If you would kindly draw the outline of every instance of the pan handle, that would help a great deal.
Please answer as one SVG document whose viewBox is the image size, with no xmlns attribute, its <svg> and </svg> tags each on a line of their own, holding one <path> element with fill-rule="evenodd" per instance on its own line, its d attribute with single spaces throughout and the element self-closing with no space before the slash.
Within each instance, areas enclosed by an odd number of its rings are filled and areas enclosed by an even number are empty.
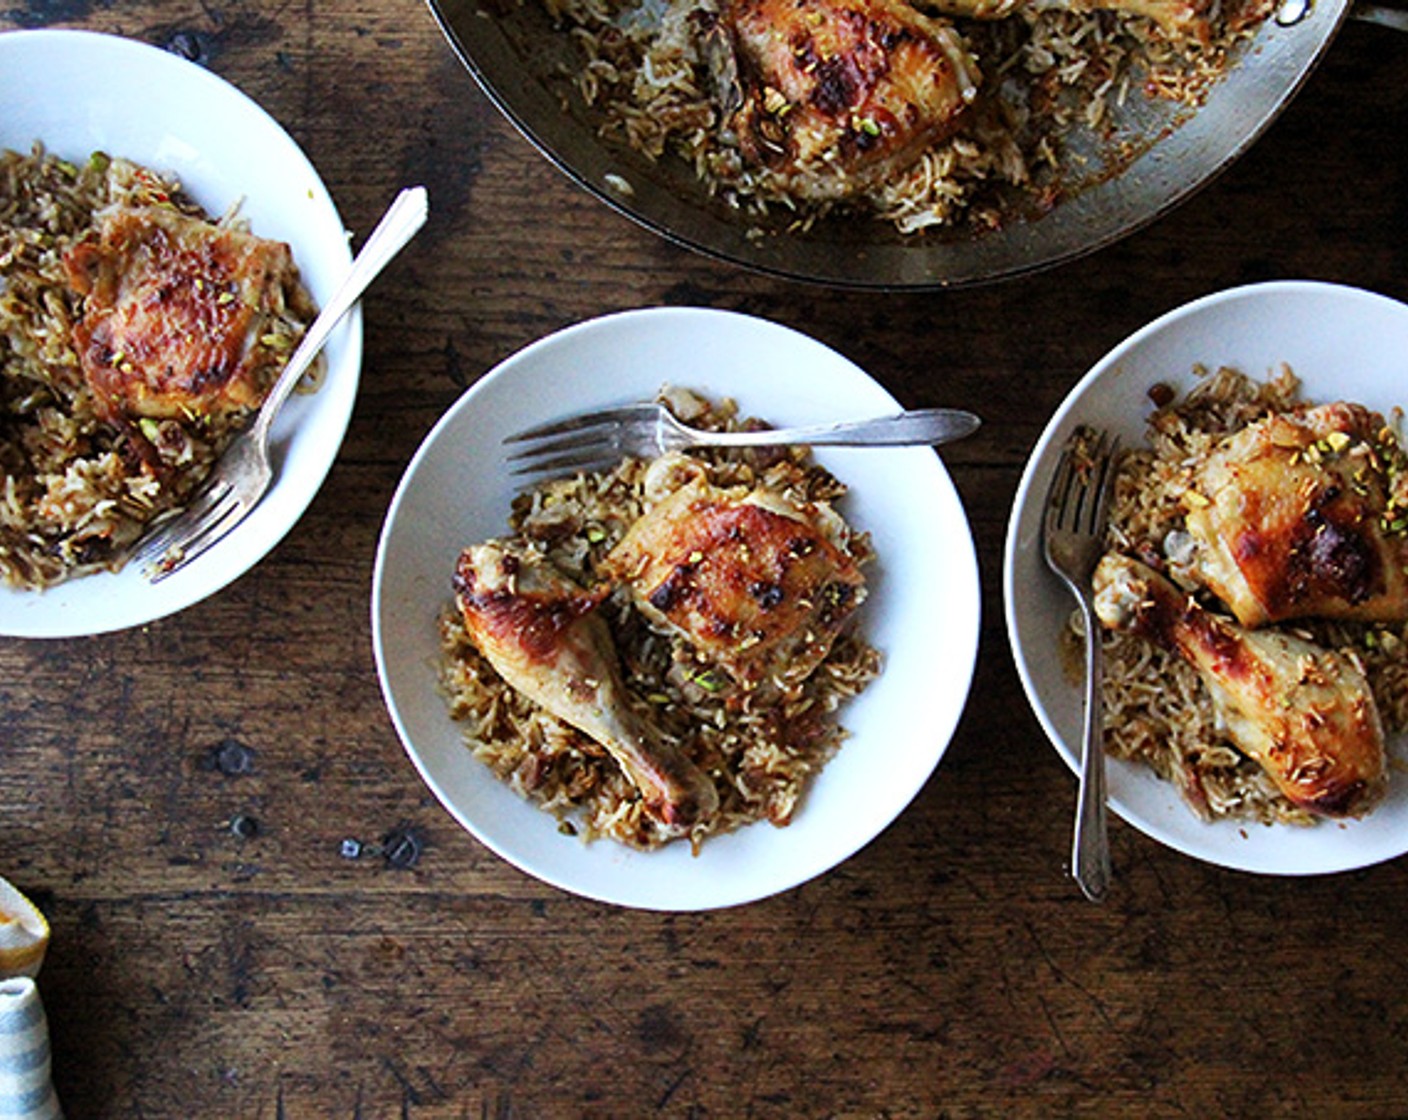
<svg viewBox="0 0 1408 1120">
<path fill-rule="evenodd" d="M 1408 32 L 1408 10 L 1372 2 L 1368 0 L 1355 0 L 1348 13 L 1351 18 L 1395 29 L 1401 31 Z"/>
</svg>

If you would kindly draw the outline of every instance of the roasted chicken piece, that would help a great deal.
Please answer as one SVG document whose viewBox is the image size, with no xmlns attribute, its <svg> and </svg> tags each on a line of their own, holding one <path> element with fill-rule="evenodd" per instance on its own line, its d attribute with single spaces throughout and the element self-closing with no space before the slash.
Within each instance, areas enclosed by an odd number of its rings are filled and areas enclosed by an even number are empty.
<svg viewBox="0 0 1408 1120">
<path fill-rule="evenodd" d="M 1360 817 L 1380 800 L 1386 788 L 1386 757 L 1383 731 L 1372 694 L 1363 674 L 1348 657 L 1278 631 L 1246 629 L 1207 610 L 1156 571 L 1123 555 L 1112 553 L 1102 559 L 1095 574 L 1096 612 L 1103 626 L 1136 634 L 1178 652 L 1199 674 L 1208 689 L 1219 719 L 1234 745 L 1261 766 L 1288 800 L 1301 808 L 1328 817 Z"/>
<path fill-rule="evenodd" d="M 745 159 L 768 170 L 794 196 L 817 201 L 837 200 L 858 194 L 914 160 L 927 147 L 953 133 L 977 92 L 979 72 L 960 35 L 947 23 L 922 14 L 903 0 L 722 0 L 716 25 L 705 39 L 705 52 L 719 89 L 725 127 L 735 133 Z"/>
<path fill-rule="evenodd" d="M 1312 408 L 1296 416 L 1276 415 L 1229 436 L 1200 466 L 1185 497 L 1187 530 L 1195 543 L 1188 572 L 1226 603 L 1244 626 L 1255 626 L 1286 619 L 1311 617 L 1388 621 L 1408 618 L 1408 479 L 1396 448 L 1384 442 L 1384 419 L 1359 405 L 1340 403 Z"/>
<path fill-rule="evenodd" d="M 107 418 L 211 417 L 257 408 L 313 310 L 302 287 L 288 246 L 161 207 L 115 206 L 103 214 L 94 233 L 67 252 L 65 265 L 71 287 L 85 297 L 83 315 L 73 328 L 73 338 L 89 385 Z"/>
<path fill-rule="evenodd" d="M 711 779 L 667 742 L 657 741 L 626 701 L 615 650 L 607 625 L 596 610 L 608 590 L 586 591 L 553 567 L 547 559 L 527 545 L 508 541 L 492 541 L 463 550 L 453 581 L 469 637 L 506 682 L 527 698 L 605 747 L 640 793 L 648 813 L 673 834 L 683 834 L 716 811 L 719 797 Z"/>
<path fill-rule="evenodd" d="M 738 496 L 698 477 L 670 493 L 636 521 L 606 559 L 604 569 L 609 576 L 628 584 L 642 613 L 658 625 L 682 635 L 701 658 L 720 667 L 747 691 L 768 682 L 784 689 L 805 680 L 824 659 L 847 617 L 860 605 L 866 591 L 857 561 L 832 538 L 845 530 L 835 512 L 818 503 L 798 504 L 762 487 Z"/>
<path fill-rule="evenodd" d="M 983 20 L 1005 19 L 1021 12 L 1060 11 L 1085 12 L 1108 10 L 1147 18 L 1156 24 L 1167 37 L 1176 40 L 1191 40 L 1203 43 L 1210 41 L 1212 28 L 1213 0 L 928 0 L 925 6 L 946 15 Z"/>
</svg>

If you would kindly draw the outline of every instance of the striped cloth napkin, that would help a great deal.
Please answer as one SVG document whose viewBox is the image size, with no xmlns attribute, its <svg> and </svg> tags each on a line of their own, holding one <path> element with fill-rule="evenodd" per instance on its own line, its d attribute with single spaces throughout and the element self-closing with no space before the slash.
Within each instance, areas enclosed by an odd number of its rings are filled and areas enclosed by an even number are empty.
<svg viewBox="0 0 1408 1120">
<path fill-rule="evenodd" d="M 4 1120 L 61 1120 L 62 1112 L 51 1081 L 50 1045 L 47 1023 L 34 979 L 42 963 L 49 938 L 48 923 L 28 899 L 4 879 L 0 877 L 0 1117 Z"/>
</svg>

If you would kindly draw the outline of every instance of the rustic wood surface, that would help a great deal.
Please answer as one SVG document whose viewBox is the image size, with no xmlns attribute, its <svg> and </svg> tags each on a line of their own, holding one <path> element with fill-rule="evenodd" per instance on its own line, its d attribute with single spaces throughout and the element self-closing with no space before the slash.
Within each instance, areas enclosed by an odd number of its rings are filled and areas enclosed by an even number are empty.
<svg viewBox="0 0 1408 1120">
<path fill-rule="evenodd" d="M 63 25 L 115 32 L 182 51 L 255 96 L 310 153 L 352 229 L 366 231 L 399 185 L 425 182 L 434 202 L 431 226 L 367 297 L 364 385 L 342 454 L 310 511 L 276 551 L 229 589 L 182 614 L 134 631 L 76 641 L 0 641 L 0 871 L 37 898 L 55 928 L 42 988 L 52 1027 L 57 1087 L 71 1117 L 564 1117 L 1389 1116 L 1408 1112 L 1408 862 L 1315 879 L 1260 878 L 1196 863 L 1113 821 L 1117 889 L 1102 907 L 1084 902 L 1065 873 L 1074 784 L 1027 709 L 1006 645 L 1000 597 L 1001 540 L 1021 468 L 1047 418 L 1086 367 L 1134 328 L 1185 300 L 1246 280 L 1321 277 L 1408 297 L 1408 38 L 1351 23 L 1286 114 L 1223 178 L 1150 228 L 1086 259 L 1034 277 L 969 291 L 877 295 L 823 290 L 748 274 L 675 248 L 584 196 L 516 134 L 472 83 L 416 0 L 13 1 L 0 7 L 0 29 Z M 985 586 L 983 640 L 970 706 L 938 772 L 899 821 L 839 869 L 778 897 L 720 913 L 677 915 L 624 911 L 557 892 L 501 862 L 453 823 L 410 767 L 381 704 L 369 644 L 368 599 L 374 545 L 391 492 L 420 438 L 467 384 L 544 332 L 608 311 L 662 303 L 736 308 L 808 331 L 868 368 L 908 405 L 973 404 L 988 425 L 945 455 L 972 519 Z M 421 847 L 415 860 L 340 854 L 346 837 L 376 845 L 409 833 Z"/>
</svg>

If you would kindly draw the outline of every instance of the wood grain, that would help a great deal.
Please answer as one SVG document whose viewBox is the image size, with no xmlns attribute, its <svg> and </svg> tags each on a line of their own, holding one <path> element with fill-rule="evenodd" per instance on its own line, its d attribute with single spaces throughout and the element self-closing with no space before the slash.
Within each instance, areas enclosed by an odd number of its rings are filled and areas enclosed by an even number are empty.
<svg viewBox="0 0 1408 1120">
<path fill-rule="evenodd" d="M 587 198 L 514 132 L 464 74 L 424 7 L 407 0 L 11 2 L 0 27 L 79 26 L 128 35 L 184 52 L 254 95 L 310 153 L 352 229 L 366 231 L 399 185 L 424 181 L 434 205 L 430 227 L 367 296 L 364 383 L 343 452 L 310 512 L 271 556 L 216 598 L 140 630 L 75 641 L 0 640 L 0 871 L 34 896 L 51 918 L 55 939 L 42 980 L 60 1094 L 71 1117 L 571 1117 L 1394 1116 L 1408 1095 L 1408 877 L 1402 861 L 1324 879 L 1264 879 L 1195 863 L 1114 822 L 1115 893 L 1103 907 L 1084 903 L 1064 869 L 1075 786 L 1028 712 L 1006 645 L 1000 594 L 1001 541 L 1021 468 L 1048 417 L 1085 368 L 1137 326 L 1186 300 L 1232 284 L 1279 277 L 1321 277 L 1408 297 L 1408 39 L 1350 24 L 1281 120 L 1213 185 L 1149 228 L 1090 257 L 1045 274 L 975 290 L 880 295 L 820 289 L 748 274 L 675 248 Z M 911 406 L 957 404 L 983 413 L 983 433 L 945 453 L 973 523 L 985 585 L 983 642 L 970 706 L 940 769 L 902 818 L 833 873 L 768 901 L 704 916 L 628 912 L 571 897 L 526 877 L 478 845 L 441 810 L 404 756 L 380 701 L 367 631 L 372 554 L 387 502 L 418 441 L 463 388 L 513 350 L 558 327 L 616 309 L 673 303 L 735 308 L 798 327 L 849 355 Z M 409 830 L 424 847 L 409 868 L 377 854 L 388 838 Z M 341 854 L 348 838 L 367 846 L 358 860 Z"/>
</svg>

